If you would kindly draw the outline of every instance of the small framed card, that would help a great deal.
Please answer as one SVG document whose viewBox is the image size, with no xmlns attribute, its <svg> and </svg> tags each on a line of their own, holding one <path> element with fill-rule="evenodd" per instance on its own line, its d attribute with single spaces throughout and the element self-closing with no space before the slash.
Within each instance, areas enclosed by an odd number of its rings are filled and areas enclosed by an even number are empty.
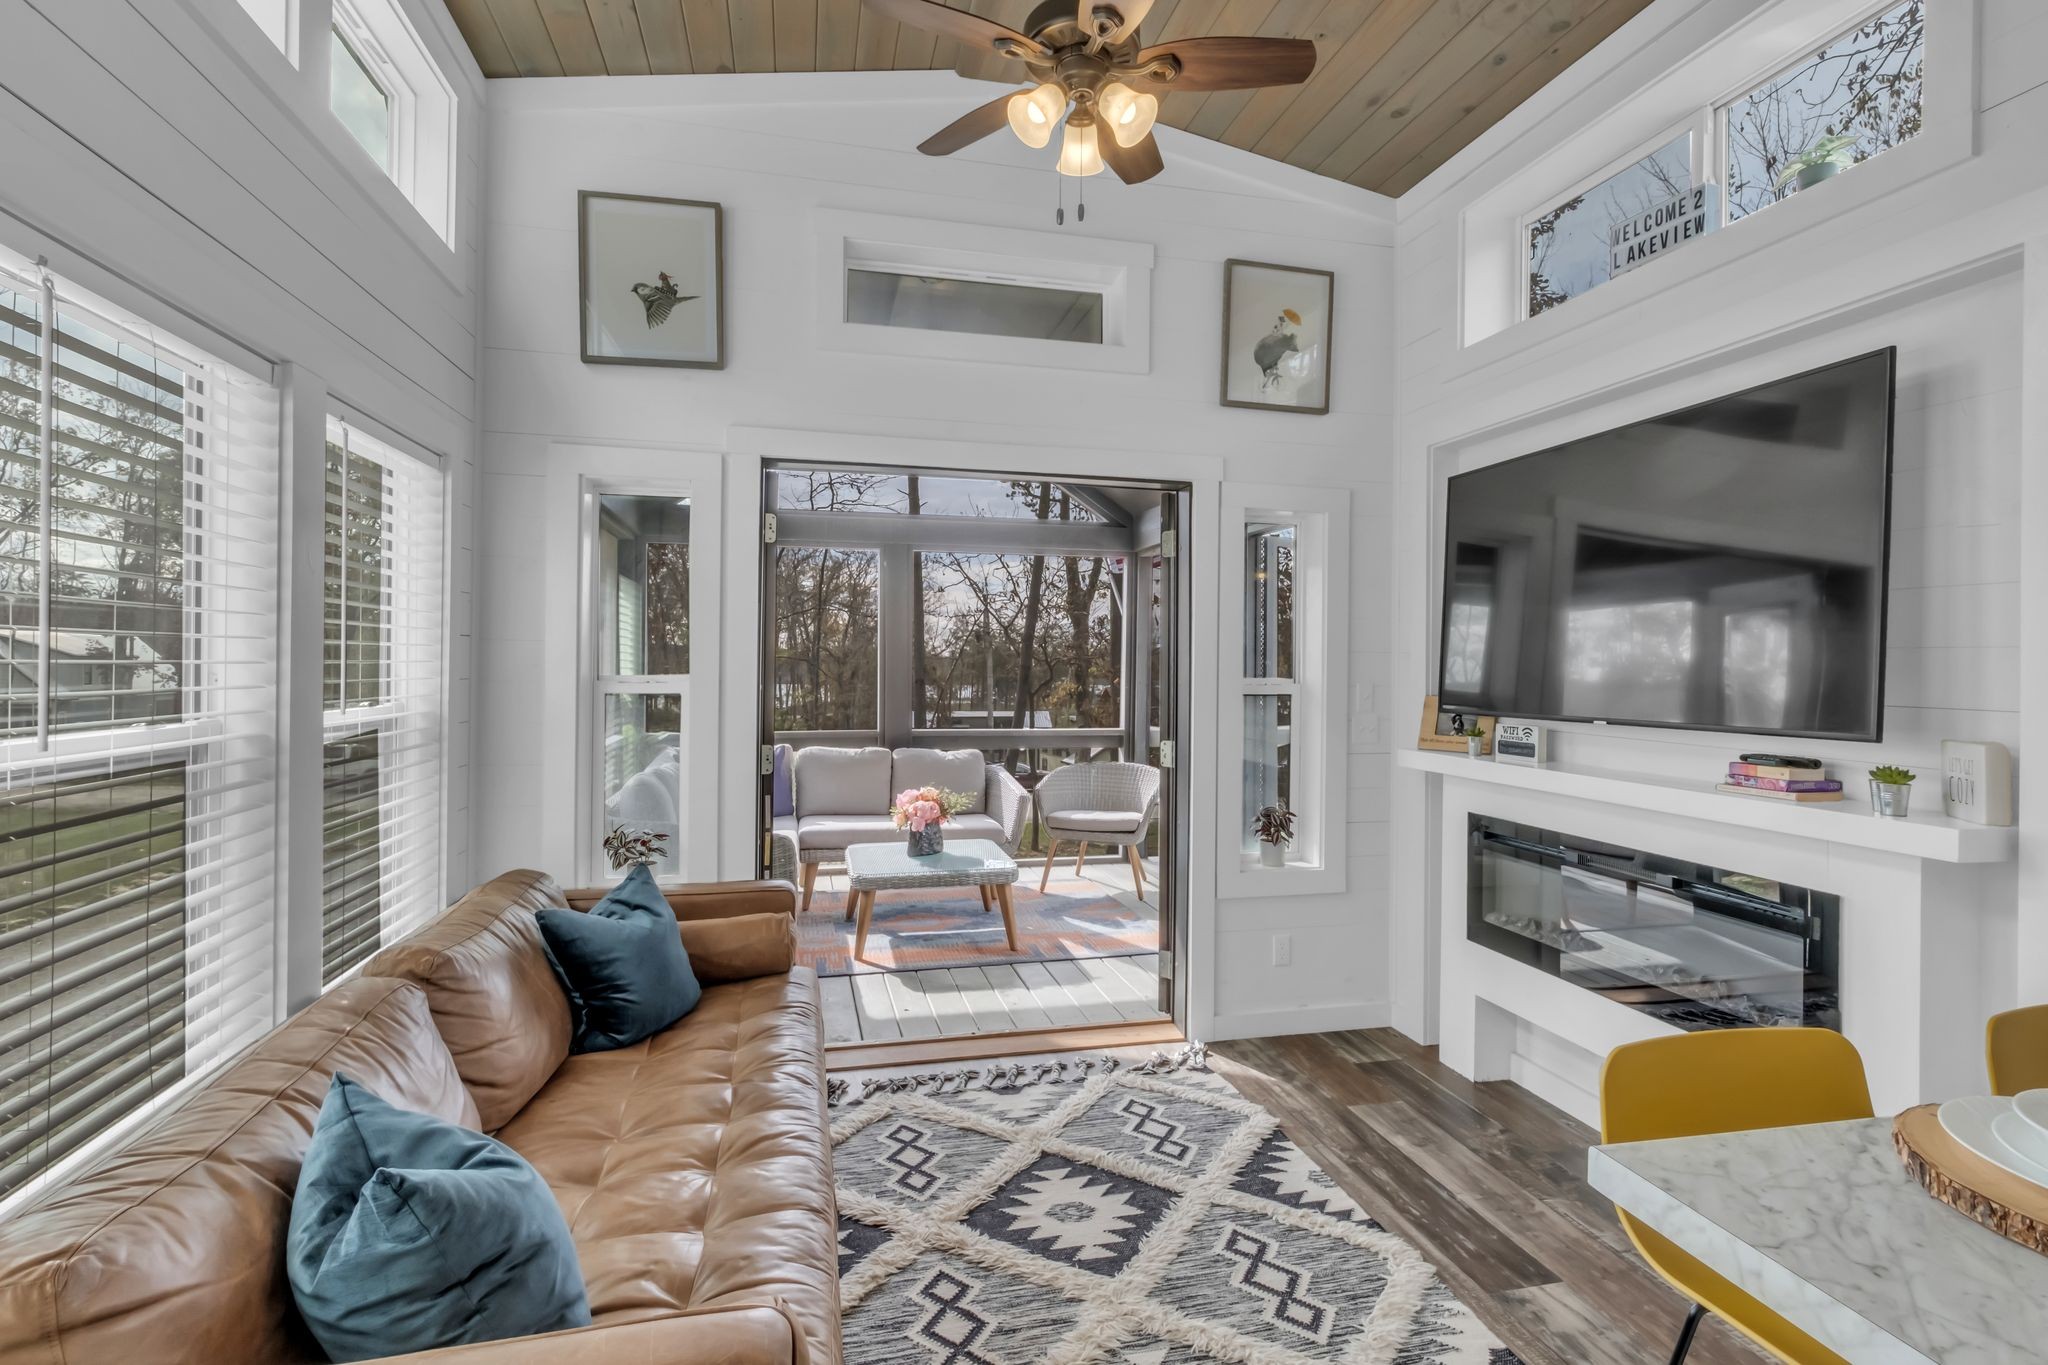
<svg viewBox="0 0 2048 1365">
<path fill-rule="evenodd" d="M 1234 260 L 1225 262 L 1221 405 L 1320 415 L 1328 413 L 1334 277 L 1331 271 Z"/>
<path fill-rule="evenodd" d="M 1496 733 L 1495 718 L 1471 712 L 1440 711 L 1438 695 L 1426 695 L 1417 747 L 1426 750 L 1463 753 L 1469 749 L 1461 730 L 1477 724 L 1485 731 L 1481 746 L 1481 754 L 1492 753 Z"/>
</svg>

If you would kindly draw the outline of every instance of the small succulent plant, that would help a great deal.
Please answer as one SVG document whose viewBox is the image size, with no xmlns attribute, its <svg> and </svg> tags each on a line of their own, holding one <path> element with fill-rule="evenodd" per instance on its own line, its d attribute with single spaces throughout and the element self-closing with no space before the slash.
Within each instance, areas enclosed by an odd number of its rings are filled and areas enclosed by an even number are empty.
<svg viewBox="0 0 2048 1365">
<path fill-rule="evenodd" d="M 1870 779 L 1884 785 L 1904 785 L 1912 783 L 1916 776 L 1914 772 L 1903 767 L 1892 765 L 1880 765 L 1869 770 Z"/>
</svg>

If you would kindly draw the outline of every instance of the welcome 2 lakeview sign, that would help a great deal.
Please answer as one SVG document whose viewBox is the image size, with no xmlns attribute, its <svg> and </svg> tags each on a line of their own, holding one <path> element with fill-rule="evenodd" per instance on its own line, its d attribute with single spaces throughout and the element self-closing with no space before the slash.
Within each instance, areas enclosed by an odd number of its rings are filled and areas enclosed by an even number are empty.
<svg viewBox="0 0 2048 1365">
<path fill-rule="evenodd" d="M 1659 254 L 1663 254 L 1709 232 L 1718 225 L 1718 187 L 1709 183 L 1689 190 L 1614 224 L 1610 229 L 1610 277 L 1619 277 Z"/>
</svg>

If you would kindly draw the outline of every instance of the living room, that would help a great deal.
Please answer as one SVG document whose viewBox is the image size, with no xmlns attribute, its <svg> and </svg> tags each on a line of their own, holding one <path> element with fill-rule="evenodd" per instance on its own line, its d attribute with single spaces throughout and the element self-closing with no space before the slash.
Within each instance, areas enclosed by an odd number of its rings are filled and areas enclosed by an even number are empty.
<svg viewBox="0 0 2048 1365">
<path fill-rule="evenodd" d="M 8 0 L 0 6 L 0 1037 L 0 1360 L 1385 1363 L 2031 1361 L 2048 1325 L 2048 881 L 2027 747 L 2048 685 L 2045 552 L 2020 529 L 2048 515 L 2048 12 L 2012 0 L 797 0 Z"/>
</svg>

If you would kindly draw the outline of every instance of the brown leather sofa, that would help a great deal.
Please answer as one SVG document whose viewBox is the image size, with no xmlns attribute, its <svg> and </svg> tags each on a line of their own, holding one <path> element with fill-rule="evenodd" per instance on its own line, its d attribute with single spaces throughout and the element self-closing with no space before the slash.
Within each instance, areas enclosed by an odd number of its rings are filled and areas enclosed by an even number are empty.
<svg viewBox="0 0 2048 1365">
<path fill-rule="evenodd" d="M 493 1132 L 529 1160 L 555 1191 L 577 1245 L 594 1320 L 589 1328 L 389 1358 L 446 1365 L 840 1365 L 836 1218 L 823 1096 L 822 1032 L 815 975 L 793 964 L 795 888 L 780 882 L 720 883 L 669 893 L 705 995 L 692 1013 L 656 1037 L 621 1051 L 569 1056 L 569 1008 L 544 956 L 534 911 L 553 904 L 588 909 L 603 892 L 564 893 L 542 873 L 517 871 L 493 880 L 263 1039 L 174 1108 L 60 1188 L 0 1224 L 0 1365 L 299 1365 L 324 1359 L 296 1312 L 284 1269 L 284 1239 L 297 1172 L 332 1071 L 343 1070 L 392 1102 Z"/>
</svg>

